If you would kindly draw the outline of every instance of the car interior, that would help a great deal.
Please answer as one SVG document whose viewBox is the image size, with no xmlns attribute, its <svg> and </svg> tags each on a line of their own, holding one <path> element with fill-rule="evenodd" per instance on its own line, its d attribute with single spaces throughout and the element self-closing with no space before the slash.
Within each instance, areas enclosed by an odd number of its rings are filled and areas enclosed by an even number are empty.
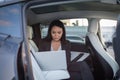
<svg viewBox="0 0 120 80">
<path fill-rule="evenodd" d="M 100 4 L 100 3 L 96 1 L 90 2 L 82 2 L 77 0 L 73 1 L 60 1 L 56 2 L 54 1 L 49 3 L 43 2 L 42 4 L 38 1 L 32 1 L 28 4 L 26 5 L 25 12 L 27 35 L 27 41 L 29 46 L 29 50 L 31 61 L 32 68 L 34 79 L 36 80 L 40 79 L 41 80 L 45 80 L 50 79 L 54 80 L 59 79 L 69 79 L 70 76 L 69 73 L 63 70 L 51 71 L 43 71 L 38 63 L 38 62 L 35 57 L 34 53 L 38 52 L 40 41 L 38 41 L 42 39 L 42 35 L 44 34 L 42 31 L 42 29 L 48 27 L 48 26 L 52 20 L 58 19 L 62 21 L 65 20 L 86 18 L 88 21 L 87 32 L 84 33 L 84 39 L 83 37 L 84 43 L 71 41 L 71 61 L 86 61 L 89 66 L 94 77 L 94 80 L 112 80 L 117 78 L 115 77 L 119 77 L 115 74 L 118 72 L 119 68 L 119 66 L 115 59 L 110 55 L 104 47 L 101 36 L 100 35 L 99 30 L 100 25 L 99 24 L 100 19 L 106 19 L 117 20 L 118 15 L 120 8 L 120 7 L 116 5 L 104 4 L 106 3 Z M 49 10 L 48 8 L 49 6 Z"/>
<path fill-rule="evenodd" d="M 113 58 L 114 57 L 111 57 L 107 51 L 106 51 L 102 45 L 102 44 L 99 39 L 97 35 L 98 25 L 98 23 L 96 19 L 92 19 L 90 25 L 89 30 L 88 28 L 88 33 L 86 37 L 86 45 L 88 46 L 89 50 L 90 51 L 93 58 L 92 59 L 95 73 L 94 76 L 95 74 L 95 79 L 98 80 L 97 78 L 101 76 L 101 78 L 106 79 L 104 78 L 108 79 L 112 79 L 113 75 L 115 75 L 119 68 L 118 64 L 116 62 Z M 99 72 L 97 75 L 98 70 Z M 94 44 L 95 43 L 97 44 Z M 101 73 L 103 74 L 100 74 Z"/>
<path fill-rule="evenodd" d="M 119 56 L 120 58 L 119 49 L 120 47 L 119 42 L 120 34 L 119 36 L 120 29 L 119 25 L 120 27 L 120 16 L 119 14 L 117 21 L 118 21 L 117 24 L 117 28 L 115 33 L 113 37 L 113 46 L 115 53 L 115 59 L 120 66 L 120 59 Z M 120 75 L 120 69 L 117 73 L 117 75 Z"/>
</svg>

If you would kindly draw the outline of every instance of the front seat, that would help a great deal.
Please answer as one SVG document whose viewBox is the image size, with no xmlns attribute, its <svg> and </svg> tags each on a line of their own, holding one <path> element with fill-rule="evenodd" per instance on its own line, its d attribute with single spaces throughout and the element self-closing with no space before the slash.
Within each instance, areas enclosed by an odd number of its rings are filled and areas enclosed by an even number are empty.
<svg viewBox="0 0 120 80">
<path fill-rule="evenodd" d="M 86 44 L 92 56 L 93 66 L 94 71 L 93 72 L 95 79 L 96 80 L 111 80 L 115 77 L 117 70 L 118 72 L 119 67 L 115 60 L 114 61 L 113 57 L 110 56 L 108 52 L 104 51 L 106 50 L 104 49 L 102 44 L 97 35 L 98 27 L 98 21 L 100 20 L 95 19 L 91 19 L 89 25 L 88 32 L 86 36 Z"/>
</svg>

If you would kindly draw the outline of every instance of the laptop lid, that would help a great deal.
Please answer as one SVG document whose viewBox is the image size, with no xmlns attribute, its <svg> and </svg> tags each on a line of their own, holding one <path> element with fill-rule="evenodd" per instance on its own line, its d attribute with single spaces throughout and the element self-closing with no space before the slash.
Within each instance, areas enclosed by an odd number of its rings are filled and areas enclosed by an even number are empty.
<svg viewBox="0 0 120 80">
<path fill-rule="evenodd" d="M 67 70 L 67 68 L 66 55 L 65 50 L 61 50 L 59 51 L 50 51 L 36 52 L 34 55 L 39 65 L 43 71 L 54 70 Z"/>
</svg>

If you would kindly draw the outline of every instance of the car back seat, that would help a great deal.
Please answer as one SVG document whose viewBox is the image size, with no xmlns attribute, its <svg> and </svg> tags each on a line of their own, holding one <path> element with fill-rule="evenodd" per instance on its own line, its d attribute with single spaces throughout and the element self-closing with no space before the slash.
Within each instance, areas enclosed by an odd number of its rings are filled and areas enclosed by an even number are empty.
<svg viewBox="0 0 120 80">
<path fill-rule="evenodd" d="M 34 40 L 30 40 L 32 39 L 32 35 L 33 31 L 32 33 L 32 27 L 28 26 L 29 34 L 28 32 L 29 35 L 28 40 L 29 38 L 29 43 L 31 55 L 30 53 L 31 57 L 32 65 L 33 72 L 33 75 L 35 79 L 36 80 L 55 80 L 68 79 L 70 77 L 68 73 L 69 72 L 63 71 L 65 70 L 60 70 L 46 71 L 42 71 L 42 70 L 38 64 L 37 60 L 35 58 L 35 54 L 34 56 L 35 52 L 38 52 L 38 49 L 36 45 L 33 41 Z"/>
</svg>

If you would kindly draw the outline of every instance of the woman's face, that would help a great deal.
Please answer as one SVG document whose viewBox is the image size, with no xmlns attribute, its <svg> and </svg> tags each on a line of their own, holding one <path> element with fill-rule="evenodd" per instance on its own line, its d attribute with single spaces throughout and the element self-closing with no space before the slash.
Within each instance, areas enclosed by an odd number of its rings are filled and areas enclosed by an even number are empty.
<svg viewBox="0 0 120 80">
<path fill-rule="evenodd" d="M 53 41 L 59 41 L 61 38 L 63 33 L 63 29 L 57 26 L 53 26 L 51 32 L 51 34 Z"/>
</svg>

